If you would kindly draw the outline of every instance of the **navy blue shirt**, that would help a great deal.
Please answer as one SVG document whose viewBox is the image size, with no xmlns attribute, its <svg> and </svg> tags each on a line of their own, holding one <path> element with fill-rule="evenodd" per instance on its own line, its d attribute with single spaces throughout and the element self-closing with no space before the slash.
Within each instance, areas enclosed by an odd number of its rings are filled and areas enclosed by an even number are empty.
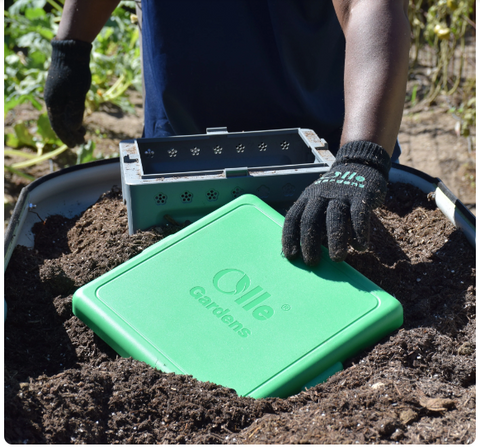
<svg viewBox="0 0 480 447">
<path fill-rule="evenodd" d="M 334 152 L 338 146 L 344 117 L 343 78 L 345 50 L 345 39 L 330 0 L 142 0 L 143 22 L 142 36 L 145 90 L 145 137 L 205 133 L 207 127 L 226 127 L 230 132 L 300 127 L 313 129 L 320 137 L 325 138 Z"/>
</svg>

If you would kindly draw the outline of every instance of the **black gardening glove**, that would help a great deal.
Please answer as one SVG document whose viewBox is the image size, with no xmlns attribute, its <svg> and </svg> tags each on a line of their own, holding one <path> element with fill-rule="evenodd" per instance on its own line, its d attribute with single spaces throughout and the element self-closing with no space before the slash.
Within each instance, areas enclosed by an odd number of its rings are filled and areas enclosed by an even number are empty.
<svg viewBox="0 0 480 447">
<path fill-rule="evenodd" d="M 371 211 L 381 205 L 385 198 L 391 161 L 387 152 L 379 145 L 366 141 L 355 141 L 346 144 L 340 148 L 330 170 L 305 190 L 286 215 L 282 238 L 283 252 L 287 259 L 291 260 L 297 257 L 301 252 L 305 263 L 310 266 L 315 266 L 321 259 L 321 245 L 328 246 L 330 258 L 335 261 L 343 261 L 346 256 L 349 242 L 355 249 L 362 251 L 368 247 Z"/>
<path fill-rule="evenodd" d="M 91 75 L 89 64 L 92 45 L 86 42 L 74 40 L 67 40 L 59 41 L 53 40 L 51 65 L 48 74 L 44 90 L 44 98 L 47 108 L 48 115 L 52 128 L 60 139 L 71 148 L 83 143 L 86 131 L 82 124 L 85 106 L 86 95 L 91 85 Z"/>
</svg>

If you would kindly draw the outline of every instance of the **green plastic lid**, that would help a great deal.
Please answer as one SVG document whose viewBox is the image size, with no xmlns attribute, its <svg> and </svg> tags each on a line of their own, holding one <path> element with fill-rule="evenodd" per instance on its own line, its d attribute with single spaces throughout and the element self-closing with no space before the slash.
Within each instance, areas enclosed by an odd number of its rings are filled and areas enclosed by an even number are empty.
<svg viewBox="0 0 480 447">
<path fill-rule="evenodd" d="M 342 368 L 341 363 L 359 351 L 373 344 L 400 326 L 403 321 L 403 310 L 398 301 L 344 262 L 333 263 L 326 252 L 319 266 L 314 269 L 307 268 L 302 261 L 291 263 L 281 255 L 281 234 L 284 217 L 253 195 L 244 195 L 173 235 L 150 247 L 137 256 L 78 290 L 73 297 L 73 312 L 121 355 L 143 361 L 163 371 L 191 375 L 200 381 L 208 381 L 235 389 L 238 394 L 257 398 L 271 396 L 285 397 L 321 381 Z"/>
</svg>

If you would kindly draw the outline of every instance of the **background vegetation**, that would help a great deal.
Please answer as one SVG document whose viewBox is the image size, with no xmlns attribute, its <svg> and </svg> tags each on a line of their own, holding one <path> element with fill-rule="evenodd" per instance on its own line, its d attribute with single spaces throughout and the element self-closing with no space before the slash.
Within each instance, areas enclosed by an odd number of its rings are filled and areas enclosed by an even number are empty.
<svg viewBox="0 0 480 447">
<path fill-rule="evenodd" d="M 409 18 L 412 28 L 412 42 L 409 86 L 406 104 L 412 106 L 442 101 L 447 103 L 457 120 L 456 133 L 467 138 L 472 147 L 471 131 L 476 121 L 476 83 L 474 63 L 475 51 L 475 0 L 410 0 Z M 25 160 L 14 164 L 5 163 L 6 170 L 28 178 L 24 168 L 56 156 L 69 149 L 59 141 L 50 127 L 43 101 L 43 88 L 49 65 L 51 52 L 50 41 L 56 34 L 62 11 L 64 0 L 6 0 L 4 11 L 4 115 L 26 101 L 42 112 L 36 123 L 15 122 L 13 130 L 5 135 L 5 155 L 19 155 Z M 134 15 L 135 9 L 133 1 L 122 1 L 94 43 L 91 62 L 92 85 L 87 97 L 87 113 L 93 113 L 103 102 L 111 102 L 128 113 L 133 110 L 125 92 L 130 88 L 141 90 L 141 72 L 138 40 L 139 34 Z M 76 149 L 78 163 L 93 160 L 93 141 Z"/>
<path fill-rule="evenodd" d="M 5 135 L 6 155 L 19 155 L 27 160 L 9 165 L 5 163 L 5 169 L 24 176 L 22 169 L 56 156 L 69 149 L 58 139 L 50 126 L 43 100 L 43 90 L 51 58 L 51 47 L 50 42 L 56 34 L 61 16 L 64 0 L 16 0 L 4 12 L 4 115 L 22 103 L 29 102 L 38 110 L 43 112 L 35 123 L 17 122 L 14 126 L 14 131 Z M 133 107 L 124 93 L 130 88 L 135 88 L 141 91 L 141 72 L 138 27 L 133 23 L 135 6 L 133 1 L 123 1 L 115 11 L 100 34 L 94 42 L 91 61 L 92 85 L 87 95 L 86 110 L 87 115 L 98 109 L 101 104 L 107 102 L 113 103 L 127 113 L 133 112 Z M 77 163 L 92 161 L 94 145 L 90 142 L 77 148 Z M 20 148 L 32 148 L 37 152 L 21 151 Z"/>
<path fill-rule="evenodd" d="M 446 101 L 451 107 L 451 112 L 455 114 L 458 120 L 457 133 L 468 138 L 471 145 L 470 132 L 476 121 L 476 94 L 475 49 L 476 28 L 475 19 L 475 0 L 410 0 L 409 17 L 412 29 L 412 43 L 410 67 L 411 78 L 417 81 L 412 83 L 410 95 L 410 101 L 414 104 L 422 100 L 428 105 L 439 100 Z"/>
</svg>

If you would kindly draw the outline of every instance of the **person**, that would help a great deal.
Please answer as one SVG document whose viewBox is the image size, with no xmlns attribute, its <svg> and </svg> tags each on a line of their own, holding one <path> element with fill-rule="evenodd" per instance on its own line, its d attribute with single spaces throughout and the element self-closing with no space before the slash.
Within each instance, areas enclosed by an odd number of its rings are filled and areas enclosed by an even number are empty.
<svg viewBox="0 0 480 447">
<path fill-rule="evenodd" d="M 236 0 L 141 0 L 142 47 L 144 90 L 144 138 L 204 133 L 207 127 L 226 127 L 230 131 L 245 131 L 300 127 L 310 128 L 327 141 L 336 158 L 329 172 L 305 189 L 286 215 L 282 236 L 282 252 L 290 261 L 300 256 L 309 267 L 320 263 L 322 245 L 327 246 L 330 258 L 337 262 L 345 259 L 349 244 L 358 250 L 365 250 L 368 245 L 371 211 L 384 202 L 392 158 L 398 158 L 397 136 L 402 118 L 408 70 L 410 31 L 408 16 L 408 0 Z M 63 142 L 72 147 L 83 142 L 86 129 L 82 125 L 85 97 L 91 82 L 89 62 L 92 43 L 120 1 L 116 0 L 66 0 L 57 35 L 52 42 L 52 60 L 45 87 L 44 96 L 52 127 Z"/>
</svg>

